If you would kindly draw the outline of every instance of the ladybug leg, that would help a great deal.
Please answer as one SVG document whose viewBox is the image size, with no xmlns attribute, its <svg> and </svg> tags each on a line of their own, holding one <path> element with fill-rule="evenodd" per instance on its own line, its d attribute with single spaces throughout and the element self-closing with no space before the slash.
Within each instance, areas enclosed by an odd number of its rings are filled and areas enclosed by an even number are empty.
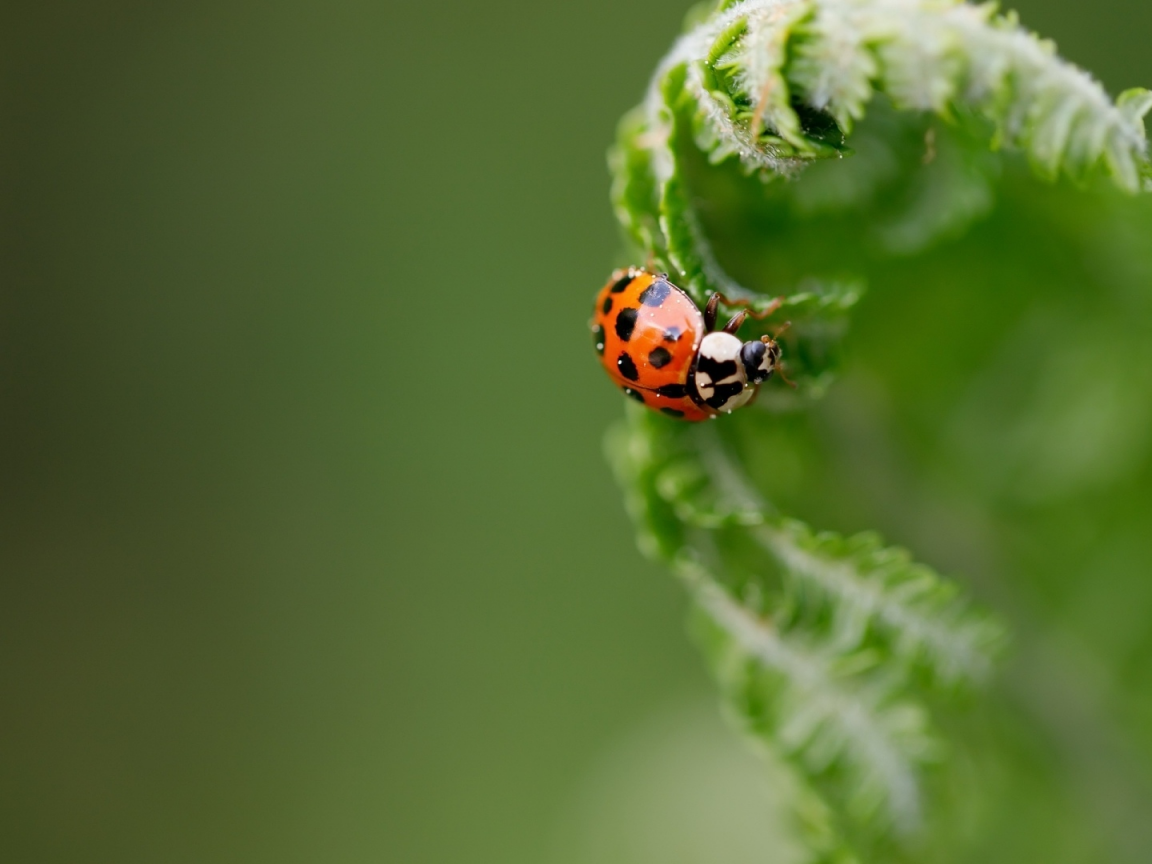
<svg viewBox="0 0 1152 864">
<path fill-rule="evenodd" d="M 794 390 L 799 386 L 785 375 L 783 363 L 777 365 L 774 371 L 781 381 Z"/>
<path fill-rule="evenodd" d="M 776 312 L 784 302 L 785 297 L 777 297 L 772 300 L 764 310 L 756 312 L 752 310 L 750 301 L 741 299 L 731 300 L 721 294 L 717 293 L 712 296 L 717 298 L 729 307 L 743 307 L 749 316 L 758 320 L 766 318 L 770 316 Z"/>
<path fill-rule="evenodd" d="M 712 294 L 708 301 L 703 314 L 705 326 L 705 331 L 708 333 L 712 332 L 715 328 L 718 307 L 721 297 L 718 292 Z"/>
<path fill-rule="evenodd" d="M 730 334 L 735 334 L 749 314 L 747 310 L 742 310 L 730 320 L 723 328 L 723 332 Z"/>
</svg>

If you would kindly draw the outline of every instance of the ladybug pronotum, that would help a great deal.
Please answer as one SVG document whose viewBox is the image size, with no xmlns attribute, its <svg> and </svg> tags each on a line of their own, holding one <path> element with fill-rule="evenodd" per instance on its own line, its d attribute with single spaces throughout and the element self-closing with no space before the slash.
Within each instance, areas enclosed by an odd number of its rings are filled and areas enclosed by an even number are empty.
<svg viewBox="0 0 1152 864">
<path fill-rule="evenodd" d="M 718 331 L 715 326 L 720 294 L 713 294 L 703 312 L 663 274 L 656 274 L 637 268 L 616 271 L 598 295 L 592 325 L 595 346 L 605 370 L 626 395 L 662 413 L 692 422 L 710 419 L 750 403 L 759 386 L 774 373 L 781 353 L 778 343 L 768 336 L 742 343 L 735 334 L 748 313 L 741 311 Z"/>
</svg>

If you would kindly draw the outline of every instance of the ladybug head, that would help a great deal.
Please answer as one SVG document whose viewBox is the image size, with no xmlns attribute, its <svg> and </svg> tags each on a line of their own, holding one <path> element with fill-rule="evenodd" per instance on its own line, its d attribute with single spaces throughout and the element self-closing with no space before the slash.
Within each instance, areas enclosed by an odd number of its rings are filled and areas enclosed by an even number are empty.
<svg viewBox="0 0 1152 864">
<path fill-rule="evenodd" d="M 758 340 L 744 343 L 740 353 L 741 359 L 749 384 L 759 384 L 765 381 L 773 374 L 780 356 L 780 347 L 773 339 L 765 335 Z"/>
</svg>

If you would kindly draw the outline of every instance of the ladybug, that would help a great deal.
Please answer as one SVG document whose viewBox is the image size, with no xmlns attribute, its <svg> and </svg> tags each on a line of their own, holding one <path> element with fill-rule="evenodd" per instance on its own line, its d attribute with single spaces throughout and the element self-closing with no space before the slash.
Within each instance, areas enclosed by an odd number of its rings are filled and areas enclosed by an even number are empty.
<svg viewBox="0 0 1152 864">
<path fill-rule="evenodd" d="M 750 403 L 761 384 L 773 375 L 780 357 L 780 345 L 767 335 L 744 343 L 734 335 L 749 313 L 741 311 L 720 330 L 714 328 L 721 295 L 713 293 L 703 313 L 683 290 L 670 283 L 666 274 L 655 274 L 639 268 L 616 271 L 597 297 L 592 327 L 595 347 L 608 374 L 627 396 L 667 415 L 693 422 L 714 418 Z"/>
</svg>

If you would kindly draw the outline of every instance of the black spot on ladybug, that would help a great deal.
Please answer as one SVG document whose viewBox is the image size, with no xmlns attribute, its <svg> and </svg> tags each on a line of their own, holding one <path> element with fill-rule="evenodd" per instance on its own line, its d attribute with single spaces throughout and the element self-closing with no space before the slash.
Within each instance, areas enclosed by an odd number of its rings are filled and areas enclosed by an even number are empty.
<svg viewBox="0 0 1152 864">
<path fill-rule="evenodd" d="M 617 365 L 622 375 L 629 380 L 635 381 L 640 377 L 636 366 L 630 355 L 625 352 L 620 355 L 617 361 Z"/>
<path fill-rule="evenodd" d="M 622 389 L 625 395 L 638 401 L 642 404 L 646 404 L 642 393 L 631 388 L 625 387 Z"/>
<path fill-rule="evenodd" d="M 673 398 L 681 398 L 687 395 L 687 387 L 683 384 L 669 384 L 660 387 L 655 391 L 658 395 Z"/>
<path fill-rule="evenodd" d="M 612 297 L 609 295 L 605 297 L 602 306 L 602 312 L 605 316 L 611 311 L 613 304 Z"/>
<path fill-rule="evenodd" d="M 737 375 L 737 365 L 735 360 L 718 361 L 713 357 L 701 353 L 698 359 L 697 367 L 698 371 L 703 372 L 715 383 Z"/>
<path fill-rule="evenodd" d="M 671 292 L 671 287 L 669 283 L 665 281 L 655 281 L 641 293 L 639 298 L 642 304 L 651 307 L 660 307 Z"/>
<path fill-rule="evenodd" d="M 664 341 L 672 343 L 677 342 L 682 334 L 682 329 L 672 326 L 664 330 L 663 337 Z"/>
<path fill-rule="evenodd" d="M 680 410 L 668 407 L 661 407 L 661 412 L 669 416 L 680 418 L 684 417 L 684 412 Z"/>
<path fill-rule="evenodd" d="M 630 274 L 622 277 L 615 282 L 610 289 L 610 293 L 622 293 L 628 286 L 633 281 L 634 277 Z"/>
<path fill-rule="evenodd" d="M 702 353 L 698 358 L 697 367 L 697 376 L 703 374 L 707 380 L 711 382 L 712 395 L 704 400 L 706 404 L 717 410 L 721 409 L 730 399 L 740 394 L 744 388 L 744 383 L 737 378 L 737 362 L 733 360 L 719 361 Z"/>
<path fill-rule="evenodd" d="M 629 307 L 621 310 L 616 317 L 615 326 L 615 330 L 618 337 L 625 342 L 629 340 L 633 332 L 638 314 L 638 310 L 634 308 Z"/>
<path fill-rule="evenodd" d="M 705 403 L 714 409 L 719 410 L 731 399 L 737 396 L 742 392 L 744 388 L 743 383 L 735 382 L 715 385 L 713 396 L 705 400 Z"/>
<path fill-rule="evenodd" d="M 593 329 L 593 340 L 597 353 L 602 355 L 604 351 L 604 343 L 605 333 L 603 327 L 597 324 Z"/>
<path fill-rule="evenodd" d="M 648 362 L 654 367 L 658 369 L 663 367 L 671 361 L 672 357 L 671 353 L 666 349 L 662 347 L 657 347 L 648 354 Z"/>
</svg>

